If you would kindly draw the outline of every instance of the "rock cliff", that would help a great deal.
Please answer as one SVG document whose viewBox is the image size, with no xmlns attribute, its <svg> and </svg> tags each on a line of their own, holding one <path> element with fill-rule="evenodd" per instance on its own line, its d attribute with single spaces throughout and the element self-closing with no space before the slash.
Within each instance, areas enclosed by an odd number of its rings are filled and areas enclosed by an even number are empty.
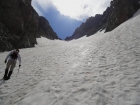
<svg viewBox="0 0 140 105">
<path fill-rule="evenodd" d="M 77 28 L 74 32 L 72 36 L 66 38 L 65 40 L 68 40 L 77 39 L 84 36 L 85 35 L 89 36 L 94 34 L 98 31 L 100 30 L 104 30 L 105 28 L 105 32 L 111 31 L 122 23 L 124 22 L 133 16 L 133 15 L 140 7 L 140 0 L 114 0 L 110 2 L 110 7 L 107 8 L 102 15 L 98 14 L 94 16 L 96 17 L 89 17 L 86 21 L 86 22 L 81 24 L 80 27 Z"/>
<path fill-rule="evenodd" d="M 38 23 L 39 22 L 38 26 L 39 24 L 38 29 L 37 37 L 44 36 L 42 37 L 47 37 L 49 39 L 58 39 L 57 35 L 53 30 L 49 24 L 49 23 L 44 17 L 40 16 L 39 19 Z"/>
<path fill-rule="evenodd" d="M 49 24 L 49 22 L 44 18 L 39 16 L 37 12 L 35 11 L 31 5 L 31 0 L 0 0 L 0 51 L 10 50 L 14 48 L 20 48 L 33 47 L 37 42 L 36 43 L 36 38 L 42 36 L 46 37 L 50 39 L 58 39 L 58 37 Z"/>
</svg>

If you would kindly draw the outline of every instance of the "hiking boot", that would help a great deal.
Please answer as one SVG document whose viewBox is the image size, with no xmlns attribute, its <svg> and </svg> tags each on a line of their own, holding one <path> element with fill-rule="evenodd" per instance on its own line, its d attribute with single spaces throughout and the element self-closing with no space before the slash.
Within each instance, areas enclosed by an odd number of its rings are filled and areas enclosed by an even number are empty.
<svg viewBox="0 0 140 105">
<path fill-rule="evenodd" d="M 6 79 L 7 80 L 9 80 L 11 75 L 12 75 L 12 72 L 14 71 L 9 71 L 9 73 Z"/>
<path fill-rule="evenodd" d="M 5 69 L 5 73 L 3 79 L 6 80 L 7 79 L 8 69 Z"/>
</svg>

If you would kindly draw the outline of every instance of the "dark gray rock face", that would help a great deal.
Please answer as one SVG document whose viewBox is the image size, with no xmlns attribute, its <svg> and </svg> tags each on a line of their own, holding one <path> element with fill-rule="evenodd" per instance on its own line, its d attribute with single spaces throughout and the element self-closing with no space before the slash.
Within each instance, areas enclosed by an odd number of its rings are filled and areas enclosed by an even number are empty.
<svg viewBox="0 0 140 105">
<path fill-rule="evenodd" d="M 49 39 L 53 39 L 51 40 L 55 39 L 58 39 L 58 36 L 57 35 L 53 30 L 49 24 L 49 23 L 44 17 L 40 16 L 39 18 L 39 22 L 38 26 L 39 24 L 38 29 L 39 30 L 37 34 L 39 38 L 40 36 L 47 37 Z"/>
<path fill-rule="evenodd" d="M 90 17 L 90 18 L 86 20 L 86 22 L 81 24 L 80 27 L 78 27 L 75 31 L 72 36 L 66 38 L 65 40 L 68 40 L 77 39 L 84 36 L 85 35 L 89 36 L 95 34 L 97 31 L 105 29 L 105 32 L 111 31 L 121 24 L 122 23 L 124 22 L 133 16 L 133 15 L 140 7 L 140 3 L 139 5 L 140 0 L 114 0 L 110 2 L 110 7 L 107 8 L 102 15 L 95 15 L 95 17 Z"/>
<path fill-rule="evenodd" d="M 31 0 L 0 0 L 0 51 L 3 51 L 10 50 L 14 48 L 19 48 L 34 47 L 35 44 L 37 44 L 36 39 L 37 37 L 44 36 L 47 38 L 52 39 L 58 39 L 57 35 L 56 34 L 53 30 L 49 24 L 49 22 L 44 18 L 42 22 L 46 24 L 41 24 L 41 21 L 42 17 L 39 17 L 39 16 L 36 11 L 35 11 L 31 5 Z M 36 34 L 41 33 L 38 35 Z"/>
<path fill-rule="evenodd" d="M 140 0 L 116 0 L 115 0 L 111 2 L 110 5 L 111 5 L 109 11 L 109 15 L 108 19 L 107 23 L 108 22 L 106 26 L 106 32 L 110 31 L 112 30 L 125 21 L 132 17 L 135 12 L 140 8 L 140 6 L 139 2 Z"/>
</svg>

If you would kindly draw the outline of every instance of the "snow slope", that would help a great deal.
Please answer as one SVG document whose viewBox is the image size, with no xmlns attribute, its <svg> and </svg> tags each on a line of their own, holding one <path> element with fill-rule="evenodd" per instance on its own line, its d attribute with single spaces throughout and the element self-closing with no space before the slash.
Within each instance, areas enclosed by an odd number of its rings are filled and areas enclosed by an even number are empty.
<svg viewBox="0 0 140 105">
<path fill-rule="evenodd" d="M 42 38 L 38 39 L 39 44 L 35 48 L 21 49 L 20 53 L 22 57 L 22 64 L 19 75 L 17 74 L 18 64 L 15 69 L 13 74 L 10 80 L 6 81 L 0 81 L 0 105 L 140 105 L 140 9 L 134 16 L 126 22 L 121 25 L 111 32 L 105 33 L 98 33 L 90 37 L 84 37 L 80 39 L 68 42 L 62 41 L 57 40 L 53 41 Z M 5 53 L 0 53 L 0 76 L 3 77 L 5 67 L 4 60 L 8 52 L 3 52 Z"/>
</svg>

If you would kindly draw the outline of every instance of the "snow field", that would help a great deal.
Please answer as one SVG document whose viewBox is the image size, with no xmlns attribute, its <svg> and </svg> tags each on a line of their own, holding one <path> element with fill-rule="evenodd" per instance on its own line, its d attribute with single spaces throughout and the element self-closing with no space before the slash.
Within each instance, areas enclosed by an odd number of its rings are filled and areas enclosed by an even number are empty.
<svg viewBox="0 0 140 105">
<path fill-rule="evenodd" d="M 140 105 L 140 34 L 140 10 L 134 16 L 126 22 L 121 25 L 111 32 L 106 33 L 100 32 L 90 37 L 83 37 L 79 39 L 68 42 L 56 40 L 54 41 L 42 38 L 38 39 L 38 44 L 35 48 L 21 49 L 20 52 L 22 59 L 22 65 L 19 73 L 17 76 L 17 71 L 18 67 L 16 67 L 12 76 L 10 80 L 6 81 L 0 81 L 0 105 Z M 5 67 L 4 60 L 8 52 L 3 52 L 5 53 L 0 53 L 0 76 L 3 77 Z"/>
</svg>

